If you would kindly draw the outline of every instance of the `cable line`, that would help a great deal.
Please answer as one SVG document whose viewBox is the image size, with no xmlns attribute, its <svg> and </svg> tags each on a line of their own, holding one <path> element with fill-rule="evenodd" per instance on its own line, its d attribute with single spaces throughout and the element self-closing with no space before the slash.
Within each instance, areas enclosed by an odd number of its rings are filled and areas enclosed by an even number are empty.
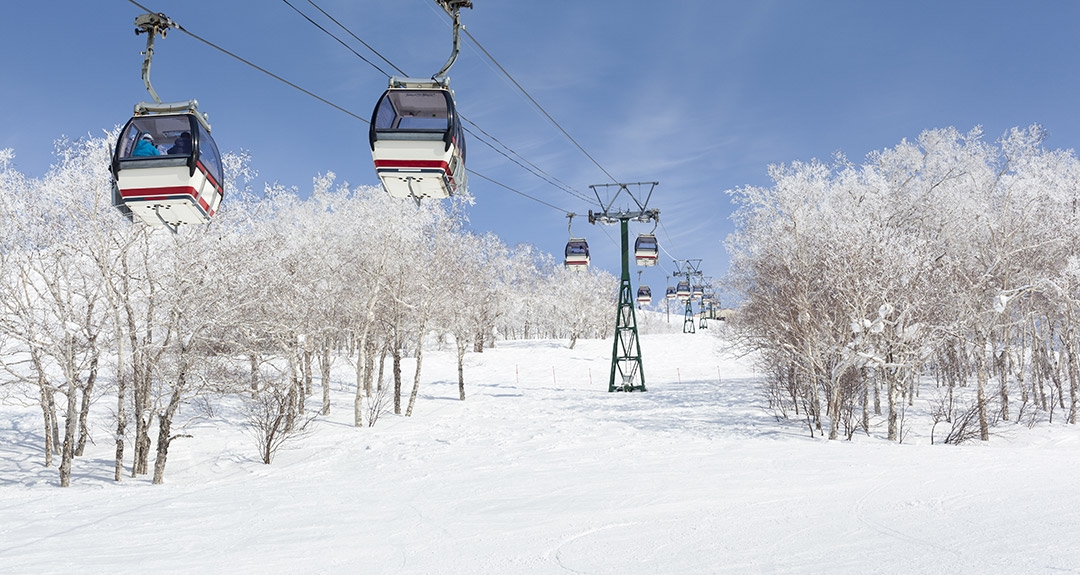
<svg viewBox="0 0 1080 575">
<path fill-rule="evenodd" d="M 469 173 L 512 192 L 520 195 L 563 213 L 568 213 L 568 211 L 564 209 L 529 195 L 492 179 L 470 169 L 466 169 Z"/>
<path fill-rule="evenodd" d="M 522 157 L 497 139 L 488 134 L 472 121 L 465 119 L 462 115 L 462 119 L 467 121 L 471 125 L 482 133 L 488 138 L 494 141 L 521 160 L 520 162 L 479 136 L 471 130 L 467 128 L 465 130 L 479 141 L 490 147 L 494 151 L 520 167 L 536 176 L 551 185 L 560 189 L 585 201 L 592 201 L 587 196 L 576 191 L 571 188 Z M 528 166 L 522 164 L 521 161 L 526 163 Z"/>
<path fill-rule="evenodd" d="M 346 114 L 367 124 L 371 124 L 367 119 L 356 114 L 283 78 L 195 34 L 178 24 L 173 22 L 177 29 L 195 39 L 275 79 L 336 109 Z M 146 12 L 153 14 L 153 11 L 133 0 L 127 0 L 132 4 Z"/>
<path fill-rule="evenodd" d="M 554 126 L 560 131 L 595 165 L 610 179 L 616 183 L 620 182 L 604 168 L 562 127 L 499 63 L 494 58 L 467 30 L 463 30 L 466 36 L 476 44 L 476 45 L 491 62 L 495 64 L 499 69 Z"/>
<path fill-rule="evenodd" d="M 663 243 L 658 244 L 667 256 L 668 255 L 672 260 L 679 261 L 680 258 L 678 258 L 673 255 L 665 248 Z M 662 220 L 660 220 L 660 226 L 663 230 L 666 238 L 670 244 L 671 242 L 671 238 Z"/>
<path fill-rule="evenodd" d="M 549 184 L 587 203 L 592 203 L 593 199 L 583 193 L 572 188 L 537 166 L 508 146 L 489 134 L 462 114 L 461 119 L 469 124 L 485 136 L 496 143 L 509 153 L 521 161 L 515 160 L 492 144 L 471 130 L 466 131 L 504 157 Z M 344 31 L 378 56 L 391 67 L 401 74 L 407 76 L 402 70 L 361 39 L 346 26 L 316 4 L 311 0 L 306 0 L 313 6 Z M 316 27 L 339 42 L 355 55 L 385 76 L 391 77 L 387 72 L 359 54 L 340 39 L 300 11 L 287 0 L 282 0 L 288 5 Z"/>
<path fill-rule="evenodd" d="M 289 0 L 283 0 L 283 2 L 313 25 L 335 40 L 359 58 L 378 70 L 383 74 L 389 76 L 386 72 L 350 47 L 349 45 L 332 33 L 309 17 L 290 3 Z M 322 12 L 321 8 L 313 3 L 311 4 Z M 328 15 L 326 16 L 336 23 L 338 22 Z M 367 44 L 363 44 L 367 47 L 370 48 Z M 324 16 L 327 13 L 323 12 Z"/>
<path fill-rule="evenodd" d="M 176 28 L 194 39 L 263 73 L 369 126 L 369 120 L 326 99 L 230 51 L 207 40 L 188 30 L 176 22 L 170 21 Z M 499 150 L 489 142 L 470 131 L 477 139 L 519 166 L 565 192 L 587 201 L 590 200 L 561 182 L 557 184 L 531 170 Z M 287 5 L 325 33 L 335 39 L 358 57 L 386 76 L 386 72 L 351 48 L 347 44 L 301 12 L 287 0 L 283 0 Z M 568 211 L 494 180 L 472 170 L 467 170 L 472 174 L 517 194 L 564 213 Z M 357 37 L 343 25 L 312 2 L 308 0 L 317 9 L 386 62 L 398 72 L 404 74 L 400 69 Z M 486 136 L 497 142 L 504 148 L 531 165 L 538 171 L 546 175 L 544 171 L 536 167 L 510 148 L 482 130 L 475 123 L 468 121 Z M 147 13 L 156 13 L 134 0 L 127 1 Z M 552 180 L 559 181 L 548 174 Z"/>
<path fill-rule="evenodd" d="M 321 13 L 341 28 L 353 38 L 377 56 L 389 66 L 403 76 L 407 76 L 407 74 L 391 62 L 380 53 L 357 36 L 350 30 L 329 14 L 319 6 L 312 0 L 307 0 L 309 4 L 316 8 Z M 376 66 L 376 70 L 383 71 Z"/>
</svg>

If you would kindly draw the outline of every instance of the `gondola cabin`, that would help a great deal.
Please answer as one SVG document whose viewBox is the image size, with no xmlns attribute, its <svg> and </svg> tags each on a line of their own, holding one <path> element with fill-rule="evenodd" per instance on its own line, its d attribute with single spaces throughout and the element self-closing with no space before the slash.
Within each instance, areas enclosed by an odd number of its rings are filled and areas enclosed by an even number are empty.
<svg viewBox="0 0 1080 575">
<path fill-rule="evenodd" d="M 114 205 L 130 218 L 137 218 L 154 227 L 169 227 L 174 230 L 181 224 L 206 224 L 218 210 L 223 197 L 224 181 L 221 158 L 204 115 L 196 111 L 197 102 L 191 101 L 177 104 L 138 104 L 135 116 L 130 119 L 121 132 L 114 151 L 111 167 L 114 183 Z"/>
<path fill-rule="evenodd" d="M 676 296 L 681 300 L 685 301 L 690 299 L 691 295 L 691 289 L 690 285 L 688 281 L 679 281 L 676 287 Z"/>
<path fill-rule="evenodd" d="M 676 299 L 677 293 L 675 286 L 667 286 L 665 296 L 666 299 L 671 300 Z"/>
<path fill-rule="evenodd" d="M 565 252 L 564 266 L 568 269 L 580 271 L 584 271 L 588 269 L 590 262 L 589 248 L 586 240 L 582 238 L 571 238 L 566 245 Z"/>
<path fill-rule="evenodd" d="M 643 305 L 649 305 L 652 299 L 650 286 L 639 286 L 636 299 L 638 304 Z"/>
<path fill-rule="evenodd" d="M 658 244 L 655 235 L 651 234 L 640 234 L 635 243 L 635 259 L 638 266 L 656 266 L 658 255 Z"/>
<path fill-rule="evenodd" d="M 446 78 L 432 80 L 391 78 L 389 87 L 380 98 L 373 112 L 369 134 L 370 145 L 376 171 L 387 192 L 394 198 L 446 198 L 466 188 L 464 133 Z"/>
<path fill-rule="evenodd" d="M 700 299 L 704 297 L 704 291 L 702 285 L 693 285 L 691 293 L 691 297 L 696 299 Z"/>
</svg>

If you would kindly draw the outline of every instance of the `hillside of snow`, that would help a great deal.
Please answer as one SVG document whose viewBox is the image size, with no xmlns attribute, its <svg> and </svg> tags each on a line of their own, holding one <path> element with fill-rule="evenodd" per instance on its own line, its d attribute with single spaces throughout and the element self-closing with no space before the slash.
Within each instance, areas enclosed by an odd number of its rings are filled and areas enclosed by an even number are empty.
<svg viewBox="0 0 1080 575">
<path fill-rule="evenodd" d="M 319 419 L 311 434 L 285 446 L 271 465 L 263 465 L 235 404 L 222 400 L 185 428 L 170 450 L 165 485 L 152 486 L 148 477 L 112 482 L 111 396 L 98 400 L 93 446 L 75 464 L 71 489 L 58 489 L 56 469 L 43 468 L 40 409 L 29 399 L 22 408 L 10 397 L 0 405 L 0 573 L 425 573 L 466 574 L 824 573 L 1080 573 L 1080 429 L 1062 424 L 998 426 L 991 442 L 930 446 L 926 400 L 917 398 L 904 423 L 909 432 L 902 444 L 887 442 L 877 433 L 834 442 L 813 437 L 798 422 L 778 421 L 765 408 L 753 362 L 727 351 L 715 328 L 694 335 L 660 334 L 641 336 L 647 393 L 607 393 L 611 341 L 582 339 L 572 351 L 564 341 L 500 341 L 495 348 L 465 358 L 466 401 L 459 401 L 453 347 L 425 351 L 422 386 L 413 417 L 384 414 L 373 428 L 352 427 L 353 370 L 345 360 L 335 364 L 332 413 Z M 405 361 L 404 378 L 411 386 L 412 363 Z"/>
</svg>

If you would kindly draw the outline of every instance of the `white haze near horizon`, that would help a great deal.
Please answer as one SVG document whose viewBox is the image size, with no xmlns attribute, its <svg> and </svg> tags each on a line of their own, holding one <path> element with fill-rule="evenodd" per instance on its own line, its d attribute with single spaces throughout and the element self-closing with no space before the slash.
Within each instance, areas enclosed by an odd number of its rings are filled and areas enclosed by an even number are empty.
<svg viewBox="0 0 1080 575">
<path fill-rule="evenodd" d="M 800 422 L 778 422 L 765 408 L 754 363 L 727 350 L 716 323 L 696 334 L 642 334 L 647 393 L 607 393 L 611 341 L 583 340 L 571 351 L 564 341 L 500 341 L 494 349 L 466 356 L 467 400 L 458 401 L 453 346 L 426 351 L 420 394 L 413 417 L 384 415 L 372 429 L 352 427 L 351 401 L 355 376 L 347 360 L 338 360 L 333 373 L 333 408 L 311 435 L 285 447 L 270 466 L 261 464 L 234 401 L 213 399 L 214 417 L 193 418 L 170 450 L 164 485 L 153 486 L 146 477 L 112 482 L 111 392 L 99 396 L 87 456 L 75 460 L 72 487 L 59 490 L 56 470 L 42 467 L 41 413 L 32 397 L 19 406 L 11 396 L 0 405 L 0 573 L 280 573 L 609 574 L 694 573 L 1080 573 L 1080 489 L 1080 427 L 1065 424 L 999 425 L 991 442 L 931 446 L 928 406 L 936 391 L 926 380 L 906 414 L 904 443 L 886 442 L 881 417 L 872 433 L 841 442 L 812 438 Z M 413 365 L 405 360 L 406 387 Z"/>
</svg>

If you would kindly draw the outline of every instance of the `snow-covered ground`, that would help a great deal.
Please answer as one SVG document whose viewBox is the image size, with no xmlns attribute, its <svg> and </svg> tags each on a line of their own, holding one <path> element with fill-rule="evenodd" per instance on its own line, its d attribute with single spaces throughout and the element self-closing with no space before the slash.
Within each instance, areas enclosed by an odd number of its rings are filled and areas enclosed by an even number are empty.
<svg viewBox="0 0 1080 575">
<path fill-rule="evenodd" d="M 902 445 L 863 435 L 850 442 L 810 438 L 803 425 L 778 422 L 762 408 L 752 363 L 726 353 L 711 332 L 641 336 L 647 393 L 607 393 L 611 341 L 580 341 L 573 351 L 562 341 L 500 342 L 497 348 L 466 357 L 467 401 L 458 401 L 453 352 L 429 350 L 414 417 L 385 415 L 373 429 L 351 427 L 352 370 L 342 362 L 335 370 L 333 411 L 309 436 L 283 449 L 271 466 L 259 463 L 255 446 L 228 405 L 219 405 L 216 418 L 197 421 L 171 447 L 165 485 L 152 486 L 147 477 L 112 483 L 112 444 L 107 415 L 112 398 L 101 399 L 94 445 L 75 464 L 72 488 L 58 489 L 56 469 L 43 469 L 38 408 L 0 405 L 0 573 L 363 573 L 532 574 L 561 573 L 1080 573 L 1080 428 L 1063 424 L 1001 427 L 993 441 L 959 446 L 930 445 L 924 398 L 917 400 L 905 423 L 911 431 Z M 406 394 L 411 381 L 411 364 L 406 363 Z"/>
</svg>

